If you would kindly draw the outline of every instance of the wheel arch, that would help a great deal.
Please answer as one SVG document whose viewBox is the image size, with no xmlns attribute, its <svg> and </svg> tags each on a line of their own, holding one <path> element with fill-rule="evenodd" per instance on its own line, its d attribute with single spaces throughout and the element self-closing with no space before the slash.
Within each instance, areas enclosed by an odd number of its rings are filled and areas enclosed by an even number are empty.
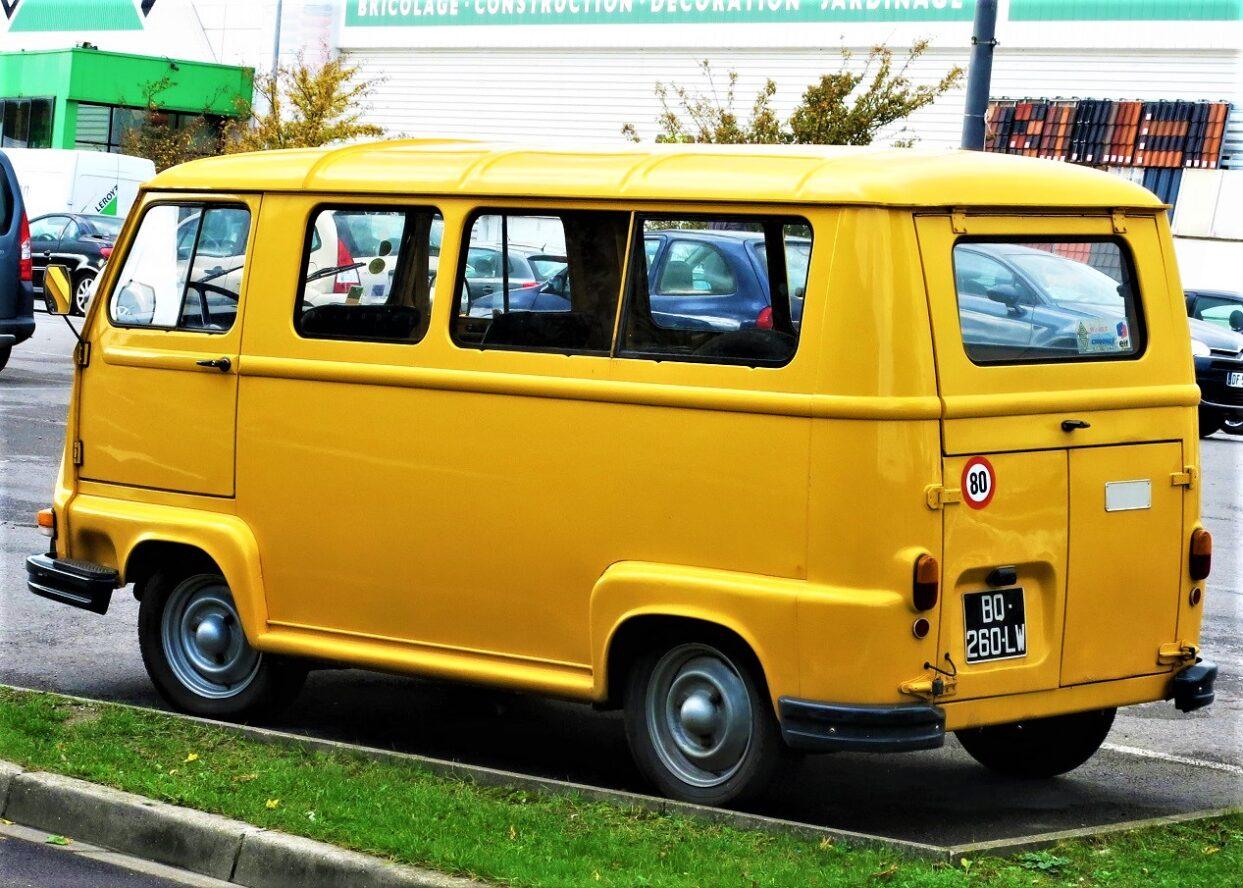
<svg viewBox="0 0 1243 888">
<path fill-rule="evenodd" d="M 626 668 L 655 639 L 665 642 L 721 632 L 735 640 L 751 654 L 775 707 L 779 695 L 797 693 L 798 681 L 797 638 L 795 628 L 797 602 L 794 581 L 731 572 L 646 563 L 626 562 L 612 565 L 598 581 L 591 596 L 591 614 L 593 657 L 593 700 L 605 709 L 619 706 Z"/>
<path fill-rule="evenodd" d="M 122 584 L 136 583 L 135 595 L 142 595 L 142 586 L 158 568 L 169 566 L 218 571 L 228 583 L 249 641 L 258 647 L 257 640 L 266 629 L 267 615 L 258 546 L 248 526 L 236 516 L 179 506 L 132 502 L 90 495 L 77 495 L 68 506 L 71 556 L 117 567 Z"/>
</svg>

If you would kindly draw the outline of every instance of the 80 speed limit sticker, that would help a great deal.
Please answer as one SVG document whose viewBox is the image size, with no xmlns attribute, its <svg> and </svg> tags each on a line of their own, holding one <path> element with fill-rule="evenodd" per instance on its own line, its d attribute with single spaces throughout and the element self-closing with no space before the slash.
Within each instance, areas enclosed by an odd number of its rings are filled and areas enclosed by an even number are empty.
<svg viewBox="0 0 1243 888">
<path fill-rule="evenodd" d="M 996 478 L 993 466 L 986 457 L 978 456 L 968 460 L 964 467 L 961 482 L 961 491 L 965 503 L 973 509 L 983 509 L 990 503 L 994 496 L 996 485 Z"/>
</svg>

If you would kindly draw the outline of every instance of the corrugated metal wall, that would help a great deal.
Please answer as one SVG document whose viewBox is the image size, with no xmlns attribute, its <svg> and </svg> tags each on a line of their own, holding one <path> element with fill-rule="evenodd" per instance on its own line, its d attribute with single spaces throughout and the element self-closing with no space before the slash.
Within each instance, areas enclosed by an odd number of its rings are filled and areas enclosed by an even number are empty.
<svg viewBox="0 0 1243 888">
<path fill-rule="evenodd" d="M 837 49 L 740 49 L 726 50 L 529 48 L 518 46 L 504 49 L 367 49 L 348 52 L 366 79 L 379 79 L 369 116 L 393 135 L 559 140 L 616 140 L 624 123 L 633 122 L 646 139 L 656 135 L 659 106 L 652 90 L 656 81 L 674 81 L 697 91 L 708 88 L 697 67 L 704 58 L 712 61 L 718 93 L 724 91 L 728 70 L 739 72 L 736 109 L 744 115 L 766 77 L 778 83 L 777 111 L 787 113 L 810 82 L 841 64 Z M 996 58 L 992 94 L 996 97 L 1065 97 L 1232 100 L 1236 104 L 1227 136 L 1228 152 L 1243 166 L 1243 96 L 1238 96 L 1241 53 L 1221 50 L 1052 51 L 1002 48 Z M 960 90 L 910 118 L 908 125 L 923 146 L 956 145 L 960 136 L 963 95 Z M 910 70 L 914 80 L 933 81 L 954 64 L 966 65 L 966 52 L 933 48 Z"/>
</svg>

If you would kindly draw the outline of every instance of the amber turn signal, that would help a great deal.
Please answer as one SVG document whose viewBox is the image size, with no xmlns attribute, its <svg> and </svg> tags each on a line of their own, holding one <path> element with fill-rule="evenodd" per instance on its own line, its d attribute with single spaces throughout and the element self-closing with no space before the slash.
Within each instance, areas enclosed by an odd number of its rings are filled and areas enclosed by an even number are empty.
<svg viewBox="0 0 1243 888">
<path fill-rule="evenodd" d="M 936 606 L 939 595 L 939 565 L 936 559 L 928 554 L 922 554 L 917 559 L 915 563 L 913 589 L 913 604 L 916 610 L 923 611 L 929 610 Z"/>
<path fill-rule="evenodd" d="M 40 510 L 37 515 L 37 523 L 40 533 L 46 536 L 51 537 L 55 535 L 56 520 L 53 510 L 51 508 Z"/>
<path fill-rule="evenodd" d="M 1211 570 L 1212 550 L 1212 535 L 1206 530 L 1202 528 L 1195 530 L 1191 536 L 1189 559 L 1189 571 L 1192 579 L 1198 581 L 1206 579 L 1209 575 Z"/>
</svg>

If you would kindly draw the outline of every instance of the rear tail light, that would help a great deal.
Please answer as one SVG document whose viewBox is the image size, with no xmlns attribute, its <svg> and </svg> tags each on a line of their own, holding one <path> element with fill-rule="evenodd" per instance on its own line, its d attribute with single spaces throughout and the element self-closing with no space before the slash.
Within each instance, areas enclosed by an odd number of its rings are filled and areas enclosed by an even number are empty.
<svg viewBox="0 0 1243 888">
<path fill-rule="evenodd" d="M 99 250 L 101 255 L 105 260 L 109 259 L 113 251 L 114 247 L 112 246 L 102 246 Z"/>
<path fill-rule="evenodd" d="M 54 511 L 50 508 L 39 511 L 37 515 L 37 525 L 41 534 L 48 537 L 55 536 L 56 521 Z"/>
<path fill-rule="evenodd" d="M 929 610 L 936 606 L 939 596 L 939 564 L 933 556 L 926 554 L 921 554 L 915 562 L 913 589 L 913 604 L 916 610 L 923 611 Z"/>
<path fill-rule="evenodd" d="M 1191 536 L 1189 559 L 1189 570 L 1191 578 L 1196 581 L 1205 580 L 1211 572 L 1212 548 L 1212 535 L 1206 530 L 1201 528 L 1195 530 Z"/>
<path fill-rule="evenodd" d="M 334 277 L 333 293 L 348 293 L 351 286 L 360 282 L 356 271 L 341 271 Z M 343 269 L 353 265 L 355 261 L 344 239 L 338 237 L 336 266 Z M 349 281 L 346 276 L 355 278 Z"/>
<path fill-rule="evenodd" d="M 756 320 L 756 325 L 757 329 L 770 330 L 774 328 L 773 313 L 771 306 L 767 306 L 760 311 Z"/>
<path fill-rule="evenodd" d="M 24 211 L 20 217 L 19 228 L 19 278 L 21 282 L 31 282 L 33 277 L 32 258 L 32 248 L 29 223 Z"/>
</svg>

